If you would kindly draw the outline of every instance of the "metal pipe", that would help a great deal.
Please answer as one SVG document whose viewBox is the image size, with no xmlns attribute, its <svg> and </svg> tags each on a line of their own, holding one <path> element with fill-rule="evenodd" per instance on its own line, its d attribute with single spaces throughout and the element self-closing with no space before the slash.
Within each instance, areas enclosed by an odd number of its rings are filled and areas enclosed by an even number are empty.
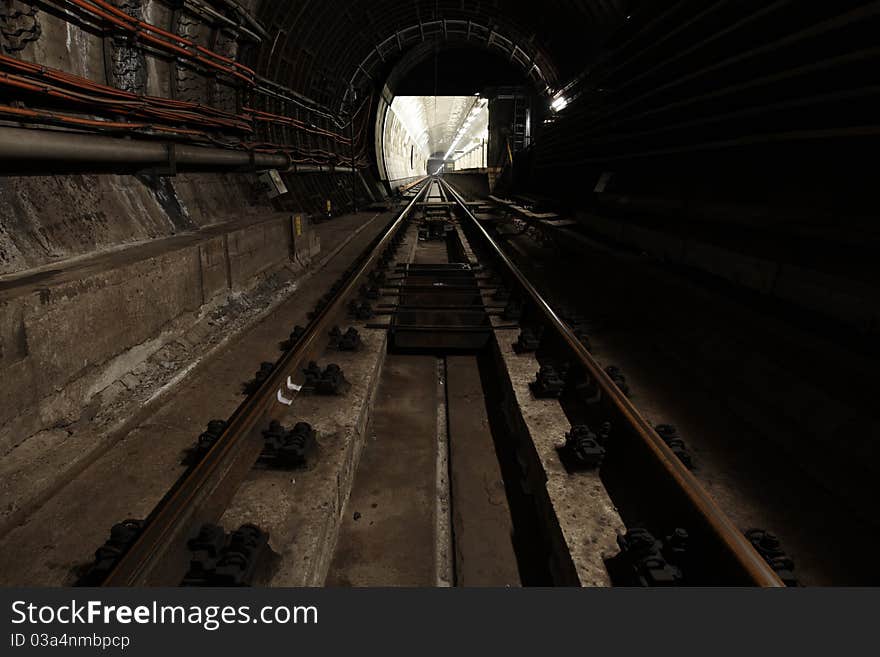
<svg viewBox="0 0 880 657">
<path fill-rule="evenodd" d="M 310 165 L 294 164 L 287 170 L 292 173 L 352 173 L 355 171 L 351 167 L 345 166 Z"/>
<path fill-rule="evenodd" d="M 260 25 L 261 35 L 243 26 L 240 22 L 234 21 L 221 13 L 216 11 L 206 4 L 197 0 L 187 0 L 186 5 L 224 25 L 240 34 L 244 35 L 256 43 L 261 44 L 264 38 L 268 39 L 269 37 Z M 248 19 L 237 12 L 240 18 Z"/>
<path fill-rule="evenodd" d="M 272 168 L 286 170 L 291 166 L 290 158 L 284 153 L 254 153 L 247 151 L 128 139 L 80 133 L 7 127 L 0 127 L 0 166 L 5 169 L 38 165 L 48 172 L 67 169 L 72 165 L 91 166 L 102 168 L 109 166 L 144 168 L 154 166 L 172 166 L 188 170 L 238 168 Z"/>
<path fill-rule="evenodd" d="M 240 3 L 236 0 L 221 0 L 222 3 L 226 5 L 250 24 L 252 28 L 260 34 L 264 39 L 269 40 L 271 36 L 255 16 L 250 12 Z"/>
<path fill-rule="evenodd" d="M 357 170 L 349 166 L 295 164 L 285 153 L 266 153 L 113 137 L 82 133 L 8 127 L 0 127 L 0 170 L 7 172 L 29 171 L 51 174 L 85 169 L 102 170 L 112 169 L 128 171 L 164 167 L 174 170 L 199 171 L 257 169 L 275 169 L 292 173 L 353 173 Z"/>
<path fill-rule="evenodd" d="M 36 168 L 45 173 L 54 173 L 90 167 L 101 169 L 115 167 L 128 170 L 155 167 L 171 167 L 189 171 L 228 169 L 277 169 L 294 173 L 354 173 L 353 167 L 303 164 L 295 164 L 285 153 L 257 153 L 249 151 L 204 147 L 164 142 L 143 141 L 80 133 L 7 127 L 0 127 L 0 170 L 11 171 Z"/>
</svg>

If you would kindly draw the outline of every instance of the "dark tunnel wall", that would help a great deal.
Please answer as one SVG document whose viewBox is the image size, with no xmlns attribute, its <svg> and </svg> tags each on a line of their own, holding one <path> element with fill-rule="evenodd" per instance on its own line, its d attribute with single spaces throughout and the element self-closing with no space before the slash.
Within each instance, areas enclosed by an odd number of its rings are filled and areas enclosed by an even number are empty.
<svg viewBox="0 0 880 657">
<path fill-rule="evenodd" d="M 730 171 L 714 176 L 724 191 L 755 199 L 773 189 L 783 196 L 790 193 L 789 172 L 795 180 L 808 169 L 824 170 L 839 184 L 841 167 L 861 168 L 855 158 L 828 158 L 831 153 L 872 141 L 877 106 L 876 65 L 877 4 L 871 2 L 851 0 L 833 3 L 759 2 L 713 3 L 678 3 L 675 8 L 646 10 L 613 37 L 601 59 L 588 67 L 567 95 L 577 99 L 553 124 L 535 152 L 532 165 L 535 182 L 562 190 L 565 180 L 556 174 L 573 166 L 578 176 L 612 169 L 642 171 L 653 169 L 658 189 L 669 185 L 668 168 L 657 165 L 667 161 L 689 168 L 689 176 L 708 163 L 730 163 Z M 813 188 L 798 191 L 807 194 L 805 206 L 812 205 Z M 804 152 L 812 153 L 811 164 L 803 160 Z M 788 171 L 777 168 L 785 161 Z"/>
<path fill-rule="evenodd" d="M 690 2 L 647 8 L 610 40 L 604 53 L 567 93 L 575 99 L 546 129 L 533 150 L 520 158 L 517 179 L 520 186 L 587 211 L 583 219 L 602 237 L 812 311 L 868 333 L 877 332 L 877 269 L 871 262 L 879 239 L 869 163 L 878 144 L 877 32 L 880 27 L 880 4 L 851 1 L 830 3 L 767 2 L 706 3 Z M 602 180 L 599 193 L 584 193 L 585 186 L 591 191 Z"/>
</svg>

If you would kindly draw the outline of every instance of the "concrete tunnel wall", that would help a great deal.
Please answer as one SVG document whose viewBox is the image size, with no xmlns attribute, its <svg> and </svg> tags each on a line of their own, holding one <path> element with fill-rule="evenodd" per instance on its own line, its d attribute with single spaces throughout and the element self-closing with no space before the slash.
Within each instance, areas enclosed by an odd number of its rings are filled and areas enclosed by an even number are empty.
<svg viewBox="0 0 880 657">
<path fill-rule="evenodd" d="M 308 217 L 325 213 L 328 199 L 335 215 L 351 207 L 352 175 L 283 173 L 290 194 L 270 201 L 254 173 L 187 173 L 163 178 L 146 171 L 143 175 L 60 175 L 0 176 L 0 378 L 8 383 L 0 399 L 0 455 L 18 450 L 50 463 L 56 450 L 70 450 L 75 460 L 96 447 L 86 439 L 95 417 L 133 395 L 149 395 L 181 373 L 220 340 L 252 321 L 296 285 L 323 249 Z M 195 74 L 167 59 L 119 49 L 115 44 L 37 8 L 29 30 L 15 44 L 0 34 L 0 52 L 136 93 L 186 100 L 234 110 L 235 94 L 215 80 Z M 163 2 L 130 2 L 124 7 L 142 6 L 144 19 L 235 58 L 235 45 L 183 16 L 174 26 L 170 9 Z M 0 469 L 0 481 L 41 477 Z M 0 511 L 0 527 L 19 511 L 17 502 Z M 137 66 L 127 67 L 128 58 L 141 58 Z M 250 0 L 241 3 L 252 10 L 256 2 Z M 325 244 L 324 253 L 331 252 L 336 244 Z M 356 192 L 365 197 L 364 184 Z"/>
<path fill-rule="evenodd" d="M 131 176 L 95 175 L 0 177 L 0 275 L 17 273 L 72 257 L 85 256 L 110 248 L 166 237 L 185 231 L 196 231 L 205 226 L 236 217 L 246 218 L 272 210 L 271 204 L 258 187 L 255 177 L 236 174 L 182 174 L 174 178 L 155 178 Z"/>
<path fill-rule="evenodd" d="M 88 175 L 0 177 L 0 277 L 67 258 L 88 255 L 112 247 L 170 236 L 236 217 L 242 218 L 279 209 L 305 213 L 323 213 L 328 199 L 336 213 L 351 205 L 351 182 L 345 174 L 316 176 L 283 174 L 290 193 L 283 201 L 272 202 L 263 194 L 255 173 L 189 174 L 165 178 L 148 175 Z M 48 11 L 37 8 L 13 26 L 23 34 L 15 39 L 0 35 L 0 51 L 22 60 L 51 67 L 106 85 L 139 94 L 195 102 L 229 111 L 235 111 L 235 91 L 212 78 L 198 74 L 166 57 L 153 56 L 140 49 L 132 49 L 77 26 Z M 167 4 L 152 0 L 133 0 L 119 6 L 136 14 L 138 6 L 144 19 L 233 59 L 243 56 L 236 41 L 204 26 L 185 12 L 173 13 Z M 239 3 L 247 10 L 255 10 L 257 0 Z M 14 9 L 26 11 L 29 6 L 19 3 Z"/>
<path fill-rule="evenodd" d="M 15 384 L 5 386 L 0 403 L 0 455 L 23 454 L 0 465 L 0 479 L 12 487 L 18 481 L 25 497 L 15 499 L 0 512 L 1 528 L 32 502 L 27 491 L 47 484 L 100 448 L 102 432 L 119 430 L 111 422 L 115 408 L 138 409 L 162 392 L 209 352 L 270 310 L 295 287 L 322 248 L 314 230 L 299 233 L 291 216 L 275 214 L 216 225 L 203 232 L 193 232 L 98 254 L 16 279 L 0 279 L 0 378 Z M 15 463 L 26 463 L 24 470 L 16 469 Z"/>
<path fill-rule="evenodd" d="M 380 103 L 380 114 L 384 112 L 384 122 L 380 121 L 378 128 L 381 132 L 382 155 L 389 185 L 393 189 L 407 184 L 425 175 L 427 171 L 427 157 L 420 146 L 406 128 L 400 119 L 387 103 Z"/>
</svg>

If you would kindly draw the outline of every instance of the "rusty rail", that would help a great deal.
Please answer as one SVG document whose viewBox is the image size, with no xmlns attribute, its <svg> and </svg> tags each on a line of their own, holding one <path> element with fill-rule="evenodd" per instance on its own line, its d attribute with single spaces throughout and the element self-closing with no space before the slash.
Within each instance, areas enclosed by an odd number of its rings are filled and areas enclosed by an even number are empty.
<svg viewBox="0 0 880 657">
<path fill-rule="evenodd" d="M 419 185 L 424 183 L 430 179 L 426 176 L 422 177 L 405 185 L 403 185 L 398 187 L 398 191 L 402 194 L 407 193 L 411 189 Z"/>
<path fill-rule="evenodd" d="M 719 549 L 718 560 L 725 572 L 724 583 L 765 587 L 780 587 L 785 586 L 777 575 L 721 509 L 699 482 L 659 437 L 652 427 L 631 402 L 618 388 L 569 327 L 557 314 L 495 241 L 470 210 L 466 201 L 448 182 L 441 180 L 448 193 L 520 287 L 550 327 L 563 341 L 580 362 L 589 376 L 596 382 L 620 425 L 629 429 L 636 439 L 655 478 L 671 485 L 666 488 L 678 497 L 672 503 L 701 526 L 706 537 L 704 549 Z"/>
</svg>

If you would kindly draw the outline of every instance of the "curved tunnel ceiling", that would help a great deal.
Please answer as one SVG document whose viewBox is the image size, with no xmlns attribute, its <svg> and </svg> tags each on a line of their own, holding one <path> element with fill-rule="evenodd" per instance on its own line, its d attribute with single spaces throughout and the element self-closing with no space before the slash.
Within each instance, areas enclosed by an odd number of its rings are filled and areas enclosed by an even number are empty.
<svg viewBox="0 0 880 657">
<path fill-rule="evenodd" d="M 422 46 L 413 47 L 394 64 L 385 83 L 390 96 L 404 95 L 417 96 L 444 95 L 461 95 L 472 96 L 481 94 L 491 88 L 530 87 L 524 83 L 522 70 L 499 54 L 462 45 L 447 45 L 441 50 L 436 49 L 435 44 L 427 43 Z M 531 85 L 530 91 L 540 92 Z"/>
<path fill-rule="evenodd" d="M 508 1 L 420 0 L 305 0 L 295 3 L 261 0 L 256 14 L 274 38 L 259 53 L 257 67 L 263 75 L 308 96 L 334 110 L 341 109 L 351 87 L 359 94 L 382 83 L 390 67 L 410 50 L 425 43 L 467 45 L 500 54 L 509 59 L 539 91 L 554 90 L 576 75 L 610 32 L 623 22 L 638 0 L 546 0 L 540 4 Z"/>
</svg>

